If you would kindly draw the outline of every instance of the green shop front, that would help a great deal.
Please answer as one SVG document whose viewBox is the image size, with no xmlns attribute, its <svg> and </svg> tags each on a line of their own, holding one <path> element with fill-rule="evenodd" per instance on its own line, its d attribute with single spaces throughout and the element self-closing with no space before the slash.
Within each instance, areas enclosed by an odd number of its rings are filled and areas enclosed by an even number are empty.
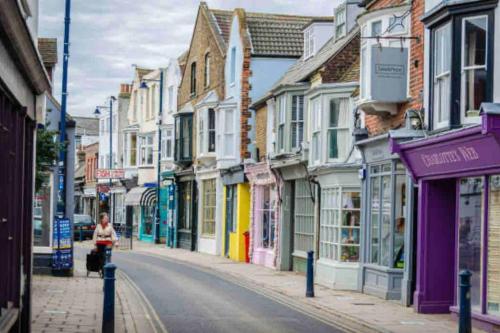
<svg viewBox="0 0 500 333">
<path fill-rule="evenodd" d="M 127 221 L 132 221 L 135 230 L 137 225 L 137 234 L 138 240 L 147 242 L 154 243 L 155 239 L 156 202 L 157 191 L 156 184 L 146 184 L 143 186 L 139 186 L 131 189 L 127 194 L 125 200 Z"/>
</svg>

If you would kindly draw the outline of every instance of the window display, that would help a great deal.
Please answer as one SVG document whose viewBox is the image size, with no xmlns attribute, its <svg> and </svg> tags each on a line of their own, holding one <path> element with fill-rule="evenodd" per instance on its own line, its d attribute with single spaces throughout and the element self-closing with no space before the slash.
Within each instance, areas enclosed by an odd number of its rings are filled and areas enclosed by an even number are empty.
<svg viewBox="0 0 500 333">
<path fill-rule="evenodd" d="M 203 180 L 203 213 L 202 234 L 208 236 L 215 236 L 215 226 L 216 204 L 216 179 Z"/>
<path fill-rule="evenodd" d="M 275 205 L 275 196 L 274 189 L 269 186 L 263 186 L 263 204 L 259 212 L 262 217 L 262 247 L 270 249 L 274 248 L 275 230 L 275 211 L 274 213 Z"/>
<path fill-rule="evenodd" d="M 488 245 L 487 252 L 488 256 L 487 265 L 487 311 L 489 314 L 500 315 L 500 175 L 490 177 L 489 189 L 488 234 Z"/>
<path fill-rule="evenodd" d="M 322 198 L 320 228 L 320 258 L 346 262 L 357 262 L 359 259 L 360 217 L 360 193 L 358 189 L 340 188 L 324 188 L 322 191 Z"/>
<path fill-rule="evenodd" d="M 370 233 L 369 262 L 387 267 L 404 269 L 404 242 L 406 215 L 406 173 L 404 168 L 401 163 L 393 161 L 382 165 L 375 165 L 370 168 L 370 195 L 369 202 L 368 229 Z"/>
<path fill-rule="evenodd" d="M 479 177 L 473 178 L 465 178 L 460 180 L 459 224 L 458 229 L 459 246 L 458 253 L 458 271 L 467 269 L 472 273 L 471 282 L 471 305 L 473 309 L 479 309 L 481 304 L 481 275 L 482 271 L 481 262 L 481 249 L 483 200 L 484 190 L 483 178 Z"/>
</svg>

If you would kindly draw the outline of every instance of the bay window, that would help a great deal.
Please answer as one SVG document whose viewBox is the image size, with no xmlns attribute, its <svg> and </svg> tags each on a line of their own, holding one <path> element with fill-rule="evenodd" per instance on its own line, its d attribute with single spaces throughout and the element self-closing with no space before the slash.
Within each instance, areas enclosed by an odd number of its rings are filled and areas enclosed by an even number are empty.
<svg viewBox="0 0 500 333">
<path fill-rule="evenodd" d="M 320 240 L 320 247 L 319 252 L 320 258 L 336 261 L 347 262 L 356 262 L 359 260 L 360 232 L 360 191 L 356 188 L 340 187 L 322 188 L 321 201 Z"/>
<path fill-rule="evenodd" d="M 349 98 L 332 98 L 329 102 L 328 138 L 328 159 L 337 159 L 346 156 L 348 147 L 347 147 L 349 135 L 349 116 Z"/>
<path fill-rule="evenodd" d="M 182 164 L 188 164 L 192 162 L 192 129 L 193 117 L 192 113 L 180 113 L 175 119 L 175 162 Z"/>
<path fill-rule="evenodd" d="M 433 97 L 433 102 L 435 125 L 437 127 L 447 126 L 449 118 L 451 96 L 451 24 L 448 23 L 435 31 L 434 36 L 434 60 L 433 83 L 434 94 Z"/>
<path fill-rule="evenodd" d="M 479 111 L 481 103 L 491 101 L 493 96 L 492 88 L 493 80 L 493 58 L 494 54 L 493 41 L 493 31 L 494 21 L 493 10 L 484 10 L 476 13 L 455 15 L 450 14 L 439 22 L 430 26 L 431 34 L 431 45 L 430 52 L 431 66 L 430 70 L 432 80 L 429 105 L 431 122 L 433 129 L 456 127 L 469 123 L 479 123 Z"/>
<path fill-rule="evenodd" d="M 215 151 L 216 130 L 215 128 L 216 124 L 215 119 L 215 110 L 212 108 L 199 111 L 198 130 L 198 134 L 200 139 L 198 141 L 198 149 L 200 154 L 214 153 Z"/>
<path fill-rule="evenodd" d="M 285 135 L 286 111 L 286 95 L 281 95 L 278 99 L 278 152 L 283 152 L 285 148 Z"/>
<path fill-rule="evenodd" d="M 393 161 L 385 164 L 371 166 L 369 170 L 369 198 L 368 203 L 370 208 L 368 214 L 369 250 L 370 254 L 368 260 L 371 263 L 387 267 L 404 269 L 404 239 L 406 216 L 406 173 L 405 169 L 401 163 Z"/>
<path fill-rule="evenodd" d="M 320 137 L 321 133 L 321 97 L 316 97 L 311 101 L 312 119 L 312 162 L 317 163 L 320 161 L 321 143 Z"/>
<path fill-rule="evenodd" d="M 143 166 L 149 166 L 153 165 L 153 135 L 144 135 L 139 137 L 140 147 L 140 165 Z"/>
<path fill-rule="evenodd" d="M 208 180 L 203 180 L 202 183 L 203 196 L 202 197 L 202 235 L 209 236 L 215 236 L 215 230 L 216 208 L 216 179 L 210 179 Z"/>
<path fill-rule="evenodd" d="M 304 124 L 304 96 L 297 95 L 292 96 L 291 129 L 291 149 L 301 149 L 301 144 L 303 140 Z"/>
</svg>

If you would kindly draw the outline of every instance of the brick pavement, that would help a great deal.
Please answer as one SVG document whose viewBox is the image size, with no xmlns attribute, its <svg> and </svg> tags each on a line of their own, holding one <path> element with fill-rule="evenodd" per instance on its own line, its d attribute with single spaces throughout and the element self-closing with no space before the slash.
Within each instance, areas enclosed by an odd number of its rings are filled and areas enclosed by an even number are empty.
<svg viewBox="0 0 500 333">
<path fill-rule="evenodd" d="M 101 332 L 103 295 L 103 280 L 95 273 L 91 273 L 90 277 L 87 277 L 83 261 L 76 259 L 74 277 L 59 277 L 39 275 L 34 275 L 33 279 L 32 312 L 32 332 L 37 333 L 71 332 L 76 333 L 94 333 Z M 121 272 L 117 272 L 115 307 L 115 332 L 134 333 L 162 332 L 162 326 L 154 321 L 155 315 L 138 293 L 134 286 Z"/>
</svg>

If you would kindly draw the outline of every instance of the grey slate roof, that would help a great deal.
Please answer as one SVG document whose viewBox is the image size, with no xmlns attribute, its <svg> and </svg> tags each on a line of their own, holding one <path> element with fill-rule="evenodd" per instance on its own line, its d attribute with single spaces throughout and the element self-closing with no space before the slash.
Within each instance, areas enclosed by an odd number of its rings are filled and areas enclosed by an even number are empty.
<svg viewBox="0 0 500 333">
<path fill-rule="evenodd" d="M 246 21 L 252 45 L 252 54 L 259 56 L 301 57 L 303 50 L 303 28 L 312 21 L 320 19 L 333 21 L 333 17 L 317 17 L 260 13 L 247 12 L 246 15 Z"/>
<path fill-rule="evenodd" d="M 282 86 L 288 85 L 292 85 L 304 80 L 315 71 L 318 69 L 333 56 L 340 51 L 354 38 L 360 33 L 359 27 L 356 27 L 346 36 L 336 41 L 332 38 L 312 57 L 305 60 L 301 58 L 293 65 L 289 69 L 279 81 L 275 84 L 271 90 L 274 90 Z"/>
<path fill-rule="evenodd" d="M 99 136 L 99 121 L 97 118 L 87 117 L 82 117 L 74 116 L 73 119 L 76 122 L 76 126 L 75 135 Z"/>
</svg>

